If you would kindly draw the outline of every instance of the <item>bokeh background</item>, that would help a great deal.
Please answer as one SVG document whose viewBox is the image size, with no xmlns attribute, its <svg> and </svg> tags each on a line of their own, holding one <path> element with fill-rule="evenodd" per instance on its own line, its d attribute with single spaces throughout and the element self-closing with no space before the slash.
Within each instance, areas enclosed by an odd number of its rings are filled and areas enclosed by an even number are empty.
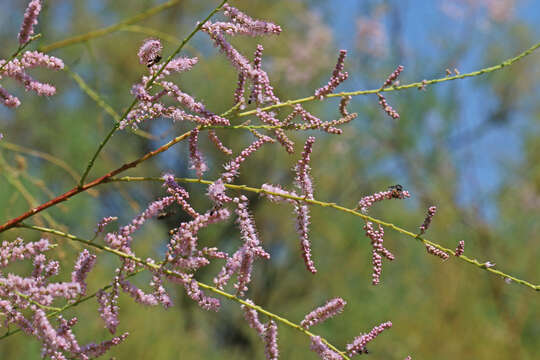
<svg viewBox="0 0 540 360">
<path fill-rule="evenodd" d="M 385 96 L 402 117 L 396 122 L 382 112 L 374 95 L 353 98 L 349 109 L 360 114 L 339 137 L 317 133 L 312 163 L 316 198 L 352 207 L 361 197 L 399 182 L 414 195 L 408 200 L 376 204 L 369 214 L 415 232 L 422 222 L 428 205 L 439 207 L 427 237 L 451 249 L 463 238 L 468 256 L 496 263 L 499 269 L 539 284 L 540 226 L 540 101 L 540 51 L 504 70 L 484 76 L 391 93 Z M 395 325 L 370 344 L 370 359 L 402 359 L 409 354 L 415 359 L 535 359 L 540 350 L 540 303 L 536 291 L 503 280 L 454 258 L 444 262 L 426 253 L 421 243 L 387 229 L 385 243 L 398 257 L 394 262 L 384 264 L 381 286 L 371 286 L 371 247 L 358 218 L 329 209 L 312 207 L 311 241 L 318 274 L 314 277 L 304 269 L 290 208 L 247 194 L 264 244 L 272 255 L 271 261 L 258 261 L 248 296 L 263 307 L 298 323 L 308 311 L 339 295 L 348 302 L 345 313 L 312 329 L 342 348 L 353 337 L 388 319 Z M 233 44 L 250 56 L 258 42 L 265 46 L 263 63 L 281 100 L 306 97 L 328 80 L 340 48 L 349 50 L 345 68 L 351 75 L 339 90 L 376 89 L 399 63 L 406 67 L 400 78 L 402 84 L 445 76 L 446 69 L 468 72 L 499 63 L 540 41 L 540 5 L 535 0 L 275 1 L 234 0 L 230 2 L 254 17 L 273 20 L 285 29 L 279 37 L 233 39 Z M 0 169 L 0 223 L 73 187 L 92 153 L 114 121 L 88 97 L 66 72 L 38 71 L 37 77 L 55 83 L 59 93 L 50 99 L 26 95 L 19 86 L 4 79 L 2 85 L 20 96 L 23 105 L 15 111 L 0 106 L 1 152 L 8 165 Z M 264 359 L 262 342 L 247 325 L 236 303 L 223 299 L 220 313 L 206 312 L 186 297 L 183 288 L 168 286 L 176 304 L 169 310 L 139 306 L 122 294 L 119 332 L 130 331 L 127 341 L 107 355 L 121 359 Z M 135 54 L 142 40 L 152 35 L 162 37 L 166 56 L 219 1 L 186 0 L 157 15 L 103 37 L 52 51 L 119 113 L 131 102 L 130 88 L 146 71 L 138 62 Z M 104 185 L 32 218 L 30 223 L 63 229 L 82 237 L 91 238 L 96 224 L 103 216 L 118 216 L 120 225 L 128 221 L 164 192 L 158 183 L 117 183 Z M 39 47 L 123 21 L 160 3 L 156 1 L 78 1 L 46 0 L 38 29 L 44 36 L 33 45 Z M 183 53 L 201 58 L 195 69 L 176 78 L 181 86 L 218 113 L 230 108 L 237 74 L 203 34 L 197 35 Z M 99 158 L 90 178 L 94 178 L 161 145 L 193 125 L 157 119 L 141 127 L 155 137 L 150 139 L 125 131 L 116 134 Z M 293 165 L 300 154 L 290 156 L 277 146 L 266 146 L 246 162 L 236 183 L 257 186 L 269 181 L 291 189 Z M 179 210 L 164 220 L 150 222 L 137 234 L 134 248 L 142 258 L 162 253 L 170 229 L 188 218 Z M 179 176 L 195 176 L 187 161 L 187 143 L 180 143 L 165 153 L 125 174 L 136 176 L 158 176 L 169 170 Z M 26 1 L 0 0 L 0 57 L 5 58 L 13 52 Z M 80 319 L 75 329 L 81 343 L 110 338 L 97 314 L 97 303 L 92 299 L 67 313 Z M 309 349 L 309 339 L 295 330 L 279 325 L 279 342 L 282 359 L 317 359 Z M 0 341 L 0 358 L 34 359 L 40 356 L 39 342 L 19 334 Z M 241 243 L 233 221 L 203 230 L 200 243 L 232 251 Z M 118 259 L 102 254 L 90 278 L 90 293 L 109 283 Z M 55 237 L 60 246 L 51 254 L 62 262 L 67 277 L 80 246 Z M 216 179 L 225 160 L 203 136 L 200 145 L 211 166 L 206 179 Z M 249 132 L 222 130 L 218 135 L 237 152 L 254 140 Z M 305 105 L 326 121 L 337 117 L 336 99 Z M 186 185 L 198 210 L 210 207 L 203 185 Z M 0 240 L 37 239 L 38 233 L 16 229 L 0 234 Z M 199 280 L 209 282 L 223 264 L 217 262 L 198 273 Z M 62 161 L 60 166 L 30 152 L 46 153 Z M 290 134 L 300 148 L 309 133 Z M 150 279 L 143 273 L 134 281 L 143 287 Z M 16 265 L 8 271 L 20 271 L 25 265 Z"/>
</svg>

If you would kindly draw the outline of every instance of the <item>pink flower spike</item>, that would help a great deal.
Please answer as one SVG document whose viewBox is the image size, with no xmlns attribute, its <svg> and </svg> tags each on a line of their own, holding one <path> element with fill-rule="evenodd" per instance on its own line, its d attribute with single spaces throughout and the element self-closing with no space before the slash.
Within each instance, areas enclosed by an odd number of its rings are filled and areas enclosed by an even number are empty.
<svg viewBox="0 0 540 360">
<path fill-rule="evenodd" d="M 190 279 L 192 280 L 184 282 L 184 286 L 189 297 L 195 301 L 204 309 L 209 311 L 211 310 L 217 312 L 220 308 L 220 300 L 206 296 L 202 290 L 201 291 L 198 284 L 196 280 Z"/>
<path fill-rule="evenodd" d="M 310 220 L 309 209 L 307 205 L 299 205 L 298 203 L 295 207 L 295 213 L 297 214 L 296 223 L 296 230 L 299 235 L 300 239 L 300 246 L 303 260 L 308 271 L 309 271 L 313 274 L 316 274 L 317 270 L 312 259 L 311 250 L 311 244 L 308 237 Z"/>
<path fill-rule="evenodd" d="M 411 356 L 407 356 L 404 360 L 412 360 Z"/>
<path fill-rule="evenodd" d="M 465 244 L 464 240 L 460 240 L 456 249 L 454 255 L 459 257 L 459 256 L 463 255 L 464 251 L 464 248 Z"/>
<path fill-rule="evenodd" d="M 329 300 L 325 305 L 317 308 L 305 316 L 301 323 L 301 326 L 306 329 L 307 329 L 328 319 L 329 318 L 341 313 L 346 303 L 343 299 L 338 297 L 334 299 Z"/>
<path fill-rule="evenodd" d="M 387 101 L 385 97 L 379 93 L 377 93 L 377 95 L 379 99 L 379 103 L 384 111 L 386 112 L 388 116 L 392 117 L 393 119 L 397 119 L 400 117 L 399 113 L 390 106 Z"/>
<path fill-rule="evenodd" d="M 388 321 L 377 326 L 372 329 L 369 333 L 361 335 L 355 338 L 353 342 L 347 345 L 346 347 L 348 354 L 348 356 L 352 356 L 356 354 L 360 354 L 366 351 L 366 345 L 381 333 L 392 326 L 392 322 Z"/>
<path fill-rule="evenodd" d="M 425 233 L 425 232 L 429 227 L 433 217 L 435 214 L 437 210 L 436 206 L 432 206 L 430 207 L 429 207 L 427 215 L 423 223 L 420 227 L 420 235 Z"/>
<path fill-rule="evenodd" d="M 78 259 L 75 265 L 74 270 L 72 273 L 72 282 L 76 282 L 80 284 L 81 290 L 81 295 L 85 295 L 87 286 L 85 281 L 88 274 L 95 264 L 96 260 L 96 255 L 90 254 L 88 250 L 84 249 L 80 254 Z"/>
<path fill-rule="evenodd" d="M 390 187 L 388 191 L 383 191 L 370 195 L 363 197 L 358 203 L 356 209 L 360 209 L 362 213 L 367 213 L 369 208 L 376 202 L 381 201 L 385 199 L 402 199 L 409 198 L 410 194 L 407 190 L 403 190 L 401 185 L 396 185 Z"/>
<path fill-rule="evenodd" d="M 192 164 L 190 168 L 196 170 L 196 174 L 199 179 L 202 178 L 203 174 L 208 168 L 198 148 L 198 140 L 199 130 L 200 129 L 196 128 L 191 131 L 190 139 L 189 137 L 190 160 Z"/>
<path fill-rule="evenodd" d="M 391 73 L 385 81 L 381 88 L 382 89 L 386 87 L 391 85 L 396 81 L 400 74 L 404 69 L 405 68 L 401 65 L 399 65 L 392 74 Z"/>
<path fill-rule="evenodd" d="M 336 65 L 331 78 L 327 84 L 327 85 L 316 90 L 314 96 L 319 99 L 323 99 L 325 95 L 332 93 L 335 88 L 344 81 L 348 78 L 348 72 L 343 72 L 344 66 L 344 62 L 347 52 L 346 50 L 340 50 L 340 51 Z"/>
<path fill-rule="evenodd" d="M 226 183 L 231 183 L 234 178 L 239 175 L 239 170 L 240 166 L 246 159 L 250 155 L 257 150 L 264 144 L 273 141 L 272 139 L 264 135 L 242 151 L 236 158 L 224 165 L 225 172 L 221 174 L 221 179 Z"/>
<path fill-rule="evenodd" d="M 38 22 L 37 18 L 41 10 L 41 0 L 31 0 L 26 9 L 20 31 L 18 35 L 19 43 L 22 45 L 28 42 L 30 38 L 34 33 L 34 27 Z"/>
<path fill-rule="evenodd" d="M 104 228 L 110 223 L 114 221 L 118 220 L 118 217 L 108 216 L 110 217 L 105 217 L 101 220 L 99 221 L 95 230 L 96 235 L 97 234 L 103 231 Z"/>
<path fill-rule="evenodd" d="M 265 355 L 268 360 L 277 360 L 279 357 L 279 353 L 277 341 L 277 324 L 272 320 L 270 320 L 266 327 L 264 335 L 265 349 Z"/>
<path fill-rule="evenodd" d="M 425 244 L 426 248 L 426 250 L 428 253 L 441 258 L 441 259 L 446 260 L 450 257 L 449 256 L 446 252 L 439 249 L 431 245 L 427 244 Z"/>
<path fill-rule="evenodd" d="M 232 155 L 232 150 L 226 147 L 221 141 L 214 130 L 208 130 L 208 136 L 209 138 L 216 147 L 219 150 L 223 153 L 227 155 Z"/>
<path fill-rule="evenodd" d="M 244 314 L 244 316 L 250 327 L 256 331 L 260 336 L 264 336 L 264 334 L 266 330 L 264 326 L 259 320 L 257 311 L 245 305 L 241 305 L 241 309 L 243 310 Z M 244 300 L 250 305 L 254 305 L 254 303 L 249 299 Z"/>
<path fill-rule="evenodd" d="M 18 98 L 12 95 L 0 85 L 0 102 L 2 102 L 5 106 L 13 108 L 19 107 L 21 103 Z"/>
<path fill-rule="evenodd" d="M 225 190 L 226 192 L 226 188 L 222 179 L 221 178 L 212 183 L 208 188 L 207 195 L 216 205 L 220 206 L 224 203 L 226 203 L 232 201 L 232 200 L 233 199 L 226 195 Z"/>
<path fill-rule="evenodd" d="M 250 30 L 249 35 L 254 36 L 260 35 L 275 34 L 277 35 L 281 33 L 281 27 L 272 23 L 254 19 L 235 8 L 226 3 L 223 7 L 225 16 L 229 17 L 233 22 L 233 23 L 241 25 Z"/>
<path fill-rule="evenodd" d="M 315 352 L 324 360 L 342 360 L 342 357 L 337 353 L 329 348 L 326 344 L 322 342 L 320 336 L 312 336 L 311 338 L 311 342 L 310 349 Z"/>
<path fill-rule="evenodd" d="M 44 67 L 53 70 L 60 70 L 64 69 L 64 64 L 62 60 L 53 56 L 50 56 L 37 51 L 28 51 L 23 54 L 20 60 L 22 67 L 25 68 Z"/>
<path fill-rule="evenodd" d="M 245 82 L 246 78 L 245 73 L 241 72 L 238 74 L 238 78 L 237 87 L 234 93 L 234 97 L 233 101 L 235 105 L 241 103 L 240 108 L 242 111 L 245 107 L 244 103 L 245 101 L 244 96 L 245 88 L 244 90 Z"/>
<path fill-rule="evenodd" d="M 315 139 L 314 137 L 310 136 L 306 141 L 304 147 L 304 151 L 302 152 L 302 156 L 295 167 L 296 176 L 295 177 L 295 183 L 298 188 L 301 189 L 303 195 L 310 199 L 313 199 L 313 184 L 311 176 L 310 157 Z"/>
<path fill-rule="evenodd" d="M 139 49 L 138 53 L 139 61 L 142 64 L 149 66 L 151 66 L 161 58 L 162 45 L 160 41 L 156 39 L 146 39 Z"/>
<path fill-rule="evenodd" d="M 110 294 L 101 290 L 97 294 L 96 298 L 99 304 L 99 308 L 98 311 L 102 319 L 105 323 L 105 326 L 113 335 L 116 331 L 117 327 L 119 323 L 118 314 L 119 316 L 118 297 L 118 279 L 117 276 L 113 282 L 112 290 Z"/>
<path fill-rule="evenodd" d="M 130 333 L 126 332 L 121 335 L 116 337 L 115 337 L 110 340 L 101 342 L 100 344 L 91 343 L 82 347 L 81 348 L 81 353 L 85 354 L 88 357 L 94 358 L 98 357 L 102 355 L 112 347 L 118 345 L 124 341 Z"/>
</svg>

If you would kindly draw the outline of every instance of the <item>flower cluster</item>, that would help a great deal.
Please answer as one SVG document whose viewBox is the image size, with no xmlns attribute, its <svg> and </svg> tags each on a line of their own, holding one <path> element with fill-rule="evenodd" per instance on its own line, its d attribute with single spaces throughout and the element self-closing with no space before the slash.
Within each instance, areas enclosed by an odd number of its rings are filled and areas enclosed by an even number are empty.
<svg viewBox="0 0 540 360">
<path fill-rule="evenodd" d="M 9 77 L 21 83 L 27 91 L 33 91 L 41 96 L 53 96 L 56 92 L 56 88 L 49 84 L 39 82 L 29 75 L 25 70 L 37 67 L 42 67 L 54 70 L 59 70 L 64 68 L 64 64 L 62 60 L 58 58 L 46 55 L 40 52 L 34 51 L 27 51 L 22 55 L 21 59 L 14 58 L 8 62 L 5 60 L 0 60 L 0 80 L 4 76 Z M 0 100 L 6 107 L 17 107 L 21 104 L 19 99 L 11 94 L 0 85 Z"/>
<path fill-rule="evenodd" d="M 384 228 L 380 225 L 378 226 L 378 230 L 374 230 L 372 222 L 367 221 L 363 228 L 364 228 L 367 237 L 371 239 L 372 251 L 372 263 L 373 267 L 372 280 L 372 285 L 378 285 L 380 282 L 380 278 L 382 271 L 382 257 L 386 257 L 390 261 L 394 260 L 395 256 L 387 249 L 383 246 L 384 234 Z M 363 197 L 358 203 L 356 209 L 360 209 L 363 213 L 367 213 L 369 208 L 375 203 L 387 199 L 404 199 L 410 197 L 410 193 L 406 190 L 403 190 L 402 186 L 398 184 L 399 185 L 390 186 L 388 190 L 379 192 Z"/>
<path fill-rule="evenodd" d="M 329 346 L 322 341 L 320 336 L 311 336 L 311 344 L 310 346 L 311 350 L 318 354 L 323 360 L 339 360 L 343 359 L 340 355 L 328 347 Z"/>
<path fill-rule="evenodd" d="M 101 220 L 98 223 L 95 230 L 96 235 L 102 232 L 105 227 L 110 223 L 118 220 L 118 217 L 110 216 L 109 217 L 105 217 Z"/>
<path fill-rule="evenodd" d="M 379 103 L 384 111 L 391 117 L 394 119 L 396 119 L 400 117 L 397 111 L 392 108 L 388 103 L 385 97 L 378 91 L 377 95 L 379 99 Z M 395 82 L 403 70 L 405 68 L 400 64 L 393 73 L 389 75 L 383 84 L 380 90 L 382 90 L 387 87 L 391 85 Z"/>
<path fill-rule="evenodd" d="M 38 24 L 37 18 L 41 10 L 41 0 L 32 0 L 28 5 L 24 15 L 23 22 L 20 31 L 18 35 L 19 43 L 22 45 L 26 44 L 34 33 L 34 26 Z"/>
<path fill-rule="evenodd" d="M 310 218 L 308 205 L 297 203 L 294 208 L 296 215 L 296 229 L 300 238 L 300 245 L 304 262 L 308 271 L 314 274 L 317 272 L 313 261 L 311 257 L 311 244 L 308 237 Z M 307 199 L 313 199 L 313 182 L 311 177 L 310 158 L 315 137 L 309 137 L 306 142 L 300 159 L 295 167 L 296 176 L 295 177 L 295 184 L 301 191 L 301 195 Z"/>
<path fill-rule="evenodd" d="M 25 51 L 19 60 L 16 55 L 8 61 L 0 58 L 0 80 L 4 77 L 9 77 L 19 82 L 24 86 L 26 91 L 33 91 L 42 96 L 53 96 L 56 92 L 56 88 L 49 84 L 40 82 L 31 77 L 25 70 L 37 67 L 43 67 L 54 70 L 59 70 L 64 68 L 63 61 L 58 58 L 46 55 L 37 51 Z M 37 18 L 41 10 L 41 0 L 32 0 L 28 5 L 24 15 L 23 22 L 18 37 L 20 45 L 19 51 L 15 55 L 21 51 L 31 39 L 31 37 L 34 33 L 34 26 L 38 23 Z M 21 102 L 17 97 L 9 93 L 5 88 L 0 85 L 0 102 L 6 106 L 14 108 L 20 106 Z"/>
<path fill-rule="evenodd" d="M 368 221 L 364 227 L 366 234 L 371 240 L 372 248 L 372 266 L 373 264 L 372 283 L 374 285 L 378 285 L 380 282 L 380 276 L 382 272 L 382 256 L 386 257 L 387 259 L 391 261 L 395 259 L 394 255 L 388 250 L 383 246 L 384 233 L 384 229 L 380 224 L 377 231 L 373 229 L 373 223 Z"/>
<path fill-rule="evenodd" d="M 426 250 L 429 254 L 439 257 L 444 260 L 446 260 L 450 257 L 449 256 L 446 252 L 439 249 L 429 244 L 425 244 Z"/>
<path fill-rule="evenodd" d="M 215 124 L 228 125 L 229 121 L 207 110 L 203 104 L 197 101 L 190 95 L 182 91 L 176 84 L 164 79 L 173 73 L 179 73 L 188 71 L 198 62 L 198 58 L 177 57 L 162 65 L 157 63 L 160 57 L 161 45 L 158 39 L 147 39 L 139 49 L 139 61 L 148 65 L 149 74 L 143 77 L 141 83 L 135 84 L 130 91 L 137 99 L 137 103 L 120 124 L 121 129 L 130 126 L 137 128 L 143 121 L 160 117 L 171 118 L 175 121 L 187 120 L 206 125 Z M 168 106 L 159 100 L 166 96 L 177 102 L 178 106 Z M 153 88 L 160 88 L 158 92 L 152 93 Z M 186 112 L 185 109 L 192 113 Z"/>
<path fill-rule="evenodd" d="M 257 311 L 243 304 L 241 307 L 244 313 L 244 316 L 250 327 L 255 330 L 264 342 L 265 344 L 265 355 L 268 360 L 277 360 L 279 356 L 279 352 L 277 342 L 277 324 L 272 320 L 265 324 L 261 323 L 258 317 Z M 253 305 L 253 302 L 247 298 L 246 302 Z"/>
<path fill-rule="evenodd" d="M 108 341 L 97 344 L 80 345 L 72 331 L 73 326 L 78 322 L 76 317 L 68 321 L 59 316 L 57 318 L 59 326 L 55 328 L 44 311 L 49 309 L 55 300 L 61 298 L 71 302 L 86 294 L 86 278 L 95 264 L 96 256 L 92 254 L 86 249 L 81 252 L 76 262 L 72 273 L 70 282 L 49 282 L 50 277 L 58 274 L 60 269 L 59 262 L 52 260 L 48 261 L 44 253 L 52 248 L 52 244 L 46 238 L 32 243 L 26 243 L 19 238 L 12 242 L 4 241 L 0 248 L 0 268 L 4 268 L 12 262 L 27 259 L 33 259 L 33 270 L 30 276 L 24 277 L 9 273 L 6 275 L 0 271 L 0 311 L 4 316 L 3 325 L 7 327 L 11 324 L 17 325 L 28 335 L 36 337 L 41 343 L 43 357 L 48 356 L 58 359 L 76 358 L 81 359 L 87 359 L 104 354 L 111 346 L 116 345 L 125 339 L 127 333 Z"/>
<path fill-rule="evenodd" d="M 342 312 L 344 307 L 345 307 L 346 303 L 342 298 L 336 298 L 330 300 L 323 306 L 317 308 L 305 316 L 301 323 L 301 326 L 307 329 L 328 319 Z"/>
<path fill-rule="evenodd" d="M 399 199 L 410 198 L 410 193 L 406 190 L 400 190 L 401 185 L 397 185 L 389 188 L 389 190 L 385 191 L 378 192 L 364 197 L 358 202 L 357 209 L 360 209 L 363 213 L 367 213 L 368 209 L 375 203 L 387 199 Z"/>
<path fill-rule="evenodd" d="M 392 326 L 392 323 L 389 321 L 374 327 L 369 333 L 361 335 L 355 338 L 354 341 L 346 346 L 347 351 L 349 356 L 356 354 L 367 353 L 366 345 L 381 333 Z"/>
<path fill-rule="evenodd" d="M 252 36 L 271 35 L 277 35 L 281 33 L 281 27 L 272 23 L 254 19 L 226 3 L 223 8 L 225 16 L 229 18 L 231 22 L 206 22 L 201 28 L 202 31 L 208 34 L 214 43 L 238 71 L 238 86 L 234 95 L 235 104 L 239 103 L 243 103 L 244 86 L 247 79 L 251 80 L 251 92 L 249 98 L 249 102 L 253 101 L 258 105 L 268 103 L 278 103 L 280 99 L 275 95 L 267 73 L 261 68 L 261 64 L 263 48 L 262 45 L 258 45 L 254 55 L 253 64 L 243 55 L 231 45 L 224 35 L 234 36 L 235 35 L 248 35 Z"/>
<path fill-rule="evenodd" d="M 161 52 L 163 48 L 160 41 L 156 39 L 147 39 L 140 48 L 138 52 L 139 62 L 144 65 L 151 66 L 161 58 Z"/>
<path fill-rule="evenodd" d="M 332 76 L 327 85 L 316 90 L 314 96 L 319 99 L 323 99 L 325 95 L 332 93 L 335 88 L 344 81 L 348 78 L 348 73 L 343 71 L 344 67 L 344 62 L 347 52 L 346 50 L 340 50 L 339 56 L 334 70 Z"/>
</svg>

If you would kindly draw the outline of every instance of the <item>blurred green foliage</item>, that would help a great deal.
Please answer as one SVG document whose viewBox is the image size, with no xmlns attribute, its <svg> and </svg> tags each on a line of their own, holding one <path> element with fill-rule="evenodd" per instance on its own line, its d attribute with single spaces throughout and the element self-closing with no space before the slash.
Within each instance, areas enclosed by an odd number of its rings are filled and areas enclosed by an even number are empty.
<svg viewBox="0 0 540 360">
<path fill-rule="evenodd" d="M 402 114 L 398 122 L 386 117 L 374 96 L 354 98 L 349 108 L 360 115 L 340 136 L 317 135 L 312 162 L 316 198 L 353 208 L 361 197 L 399 182 L 413 194 L 412 200 L 376 204 L 369 214 L 414 232 L 422 222 L 428 205 L 440 208 L 426 237 L 451 249 L 464 238 L 467 256 L 497 263 L 499 269 L 538 284 L 540 184 L 538 53 L 489 76 L 387 94 L 388 101 Z M 387 229 L 385 243 L 398 259 L 384 263 L 381 286 L 371 287 L 371 246 L 364 235 L 360 218 L 313 206 L 311 233 L 314 259 L 319 272 L 314 277 L 304 269 L 290 208 L 247 195 L 263 241 L 273 258 L 269 261 L 257 261 L 248 297 L 261 306 L 294 322 L 327 300 L 341 295 L 348 303 L 343 314 L 312 329 L 342 349 L 354 337 L 389 319 L 394 325 L 369 346 L 371 359 L 403 359 L 409 354 L 415 359 L 534 359 L 540 350 L 540 305 L 537 292 L 509 283 L 453 258 L 445 262 L 427 254 L 420 243 Z M 268 1 L 235 0 L 231 3 L 254 17 L 273 20 L 285 29 L 278 38 L 235 38 L 232 43 L 250 57 L 257 43 L 265 45 L 263 61 L 281 100 L 308 96 L 326 81 L 335 63 L 340 40 L 352 45 L 345 65 L 352 77 L 344 87 L 351 90 L 377 88 L 397 64 L 406 62 L 402 83 L 444 76 L 445 68 L 455 68 L 463 58 L 468 71 L 496 64 L 530 46 L 535 40 L 531 28 L 518 16 L 504 22 L 494 22 L 488 36 L 468 21 L 423 29 L 433 41 L 418 49 L 403 29 L 412 19 L 400 14 L 398 2 L 367 1 L 351 16 L 381 18 L 387 31 L 387 55 L 372 56 L 355 47 L 356 23 L 345 24 L 332 17 L 331 7 L 350 6 L 350 2 Z M 246 324 L 237 304 L 223 299 L 220 313 L 207 313 L 186 297 L 182 288 L 170 285 L 175 304 L 170 310 L 143 307 L 121 294 L 120 332 L 130 331 L 127 341 L 109 354 L 119 359 L 264 359 L 262 342 Z M 79 174 L 114 121 L 86 96 L 66 72 L 38 74 L 58 87 L 58 95 L 49 99 L 37 98 L 12 87 L 23 103 L 15 112 L 0 107 L 0 123 L 6 141 L 55 156 Z M 131 102 L 130 87 L 146 72 L 136 59 L 136 50 L 151 29 L 181 40 L 217 1 L 185 1 L 129 29 L 53 51 L 119 113 Z M 42 214 L 48 214 L 63 230 L 91 239 L 96 223 L 104 216 L 117 216 L 123 225 L 163 192 L 158 183 L 108 183 L 32 218 L 29 222 L 54 227 Z M 38 47 L 119 22 L 156 5 L 158 1 L 57 1 L 47 1 L 40 18 Z M 231 107 L 237 74 L 203 34 L 196 35 L 183 54 L 201 58 L 194 70 L 176 77 L 181 88 L 200 99 L 217 114 Z M 166 120 L 152 120 L 142 128 L 160 138 L 152 141 L 126 131 L 116 133 L 99 158 L 89 178 L 94 178 L 140 156 L 189 129 L 191 124 L 172 124 Z M 44 159 L 0 148 L 13 172 L 39 204 L 77 184 L 69 173 Z M 300 153 L 290 156 L 276 146 L 263 148 L 246 161 L 237 183 L 256 187 L 266 182 L 291 187 L 293 166 Z M 124 175 L 157 176 L 165 172 L 194 177 L 187 163 L 187 144 L 181 143 Z M 136 234 L 135 250 L 142 259 L 162 252 L 169 230 L 187 217 L 180 212 L 165 220 L 151 222 Z M 110 338 L 97 314 L 97 303 L 92 299 L 65 314 L 80 318 L 75 329 L 81 343 Z M 0 24 L 1 56 L 6 58 L 17 45 L 16 37 L 25 2 L 1 0 Z M 282 359 L 315 359 L 307 337 L 279 323 L 279 344 Z M 29 209 L 29 202 L 0 175 L 0 219 L 1 223 Z M 233 251 L 241 243 L 233 221 L 205 229 L 200 236 L 203 244 Z M 40 351 L 38 342 L 19 334 L 0 341 L 0 358 L 35 359 Z M 91 292 L 109 283 L 118 259 L 103 253 L 89 279 Z M 54 251 L 67 277 L 80 246 L 54 236 L 60 246 Z M 212 165 L 206 179 L 216 179 L 226 158 L 201 136 L 201 149 Z M 250 132 L 225 130 L 217 133 L 237 153 L 254 139 Z M 336 100 L 309 103 L 305 107 L 327 120 L 338 117 Z M 211 206 L 202 185 L 186 184 L 197 210 Z M 0 240 L 36 239 L 39 234 L 15 228 L 0 235 Z M 217 262 L 199 272 L 198 280 L 209 283 L 223 264 Z M 291 134 L 299 151 L 308 133 Z M 150 278 L 143 273 L 134 282 L 145 289 Z M 169 54 L 178 44 L 164 41 L 164 54 Z M 453 39 L 456 33 L 470 35 Z"/>
</svg>

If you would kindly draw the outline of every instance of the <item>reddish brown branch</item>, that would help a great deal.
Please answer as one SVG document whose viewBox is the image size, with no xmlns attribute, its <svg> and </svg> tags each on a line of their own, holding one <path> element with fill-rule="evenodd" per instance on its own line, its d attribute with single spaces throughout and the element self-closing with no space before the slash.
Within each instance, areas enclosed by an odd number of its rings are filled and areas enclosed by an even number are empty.
<svg viewBox="0 0 540 360">
<path fill-rule="evenodd" d="M 4 224 L 0 226 L 0 233 L 15 226 L 20 222 L 50 207 L 67 200 L 73 196 L 92 188 L 100 184 L 108 182 L 112 177 L 129 169 L 137 166 L 141 163 L 155 156 L 156 155 L 165 151 L 175 144 L 185 139 L 191 135 L 191 131 L 189 131 L 177 137 L 155 150 L 148 153 L 134 161 L 127 163 L 116 169 L 94 180 L 79 187 L 76 187 L 57 197 L 29 210 L 21 215 L 8 221 Z"/>
</svg>

